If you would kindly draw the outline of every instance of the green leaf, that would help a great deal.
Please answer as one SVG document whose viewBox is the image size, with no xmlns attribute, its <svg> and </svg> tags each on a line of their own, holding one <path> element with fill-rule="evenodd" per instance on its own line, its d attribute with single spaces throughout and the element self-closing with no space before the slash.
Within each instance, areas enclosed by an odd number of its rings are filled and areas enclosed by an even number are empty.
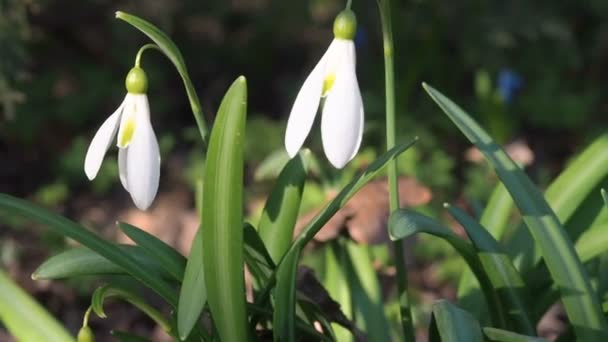
<svg viewBox="0 0 608 342">
<path fill-rule="evenodd" d="M 203 253 L 202 230 L 199 228 L 196 233 L 191 245 L 190 253 L 184 274 L 182 286 L 179 296 L 177 319 L 178 334 L 181 340 L 185 340 L 188 336 L 199 319 L 207 300 L 207 292 L 205 282 L 205 275 L 203 261 Z"/>
<path fill-rule="evenodd" d="M 273 314 L 274 341 L 288 341 L 292 342 L 296 340 L 295 335 L 296 294 L 296 279 L 299 255 L 300 251 L 296 249 L 291 251 L 285 258 L 278 269 L 277 274 L 276 286 L 274 292 L 275 303 L 274 316 Z"/>
<path fill-rule="evenodd" d="M 352 241 L 345 241 L 349 269 L 348 267 L 349 284 L 352 290 L 352 301 L 354 317 L 356 320 L 360 329 L 366 332 L 367 338 L 371 341 L 391 341 L 389 325 L 384 312 L 384 306 L 381 287 L 377 275 L 377 271 L 373 268 L 369 247 L 365 245 L 359 245 Z"/>
<path fill-rule="evenodd" d="M 38 207 L 26 201 L 4 194 L 0 194 L 0 209 L 3 209 L 12 214 L 23 216 L 47 226 L 57 232 L 67 237 L 75 240 L 91 250 L 99 254 L 122 268 L 128 273 L 143 284 L 153 290 L 168 302 L 171 306 L 176 306 L 177 302 L 177 297 L 172 287 L 167 284 L 158 274 L 154 273 L 152 269 L 139 262 L 135 258 L 124 251 L 114 244 L 102 239 L 78 224 L 68 219 Z"/>
<path fill-rule="evenodd" d="M 76 341 L 53 316 L 16 284 L 0 269 L 0 321 L 17 340 L 22 341 L 33 341 L 65 342 Z"/>
<path fill-rule="evenodd" d="M 560 289 L 562 301 L 578 339 L 588 341 L 600 341 L 606 338 L 607 325 L 597 297 L 593 291 L 588 277 L 576 253 L 573 245 L 558 219 L 539 191 L 526 175 L 474 120 L 449 99 L 430 86 L 423 84 L 424 88 L 435 101 L 471 142 L 477 146 L 495 169 L 497 174 L 511 194 L 523 217 L 525 223 L 539 247 L 548 268 L 554 281 Z"/>
<path fill-rule="evenodd" d="M 548 342 L 545 339 L 537 337 L 518 334 L 510 331 L 489 327 L 484 327 L 483 330 L 484 335 L 491 341 L 502 342 Z"/>
<path fill-rule="evenodd" d="M 221 341 L 246 341 L 249 336 L 245 305 L 245 294 L 243 268 L 243 194 L 244 143 L 247 92 L 246 79 L 241 76 L 230 87 L 221 103 L 211 134 L 208 151 L 204 177 L 202 220 L 202 235 L 203 257 L 208 304 Z"/>
<path fill-rule="evenodd" d="M 277 181 L 266 203 L 258 226 L 259 234 L 272 258 L 273 261 L 278 262 L 287 250 L 292 241 L 295 226 L 302 197 L 302 193 L 307 173 L 307 166 L 304 159 L 307 158 L 301 154 L 309 154 L 311 153 L 307 150 L 301 152 L 295 157 L 288 162 L 281 172 Z"/>
<path fill-rule="evenodd" d="M 55 279 L 62 279 L 83 276 L 122 275 L 128 274 L 124 269 L 95 252 L 85 247 L 76 247 L 53 256 L 48 259 L 39 266 L 32 275 L 32 279 L 36 280 Z M 144 265 L 153 272 L 164 279 L 170 279 L 181 281 L 181 278 L 175 278 L 169 273 L 155 260 L 150 258 L 149 256 L 141 247 L 129 245 L 119 245 L 119 248 L 136 260 L 140 264 Z"/>
<path fill-rule="evenodd" d="M 608 250 L 608 224 L 602 224 L 592 227 L 583 233 L 577 241 L 575 247 L 578 255 L 583 263 L 587 262 L 598 256 Z"/>
<path fill-rule="evenodd" d="M 347 262 L 347 256 L 346 251 L 342 246 L 342 241 L 334 240 L 325 246 L 325 275 L 323 280 L 323 284 L 332 298 L 340 304 L 340 310 L 350 319 L 352 319 L 352 293 L 349 287 L 347 274 L 344 266 Z M 331 325 L 334 331 L 337 341 L 346 342 L 354 340 L 352 333 L 341 325 L 333 323 Z"/>
<path fill-rule="evenodd" d="M 601 193 L 605 206 L 608 207 L 608 193 L 603 187 L 601 190 Z"/>
<path fill-rule="evenodd" d="M 373 162 L 368 167 L 365 171 L 351 181 L 347 186 L 342 189 L 338 195 L 321 210 L 308 224 L 292 244 L 290 249 L 300 248 L 307 244 L 338 210 L 344 206 L 352 196 L 366 184 L 381 172 L 390 160 L 392 160 L 412 146 L 418 141 L 417 137 L 407 144 L 401 144 L 384 153 Z"/>
<path fill-rule="evenodd" d="M 572 161 L 562 173 L 550 184 L 545 193 L 545 197 L 550 206 L 555 212 L 559 221 L 564 223 L 570 237 L 574 240 L 588 225 L 582 222 L 576 222 L 581 219 L 586 220 L 590 215 L 586 214 L 577 219 L 576 214 L 589 197 L 592 196 L 591 205 L 595 200 L 595 190 L 608 175 L 608 134 L 604 134 L 599 137 Z M 541 257 L 539 249 L 531 235 L 530 231 L 521 225 L 509 242 L 508 247 L 511 255 L 518 255 L 514 261 L 521 273 L 525 274 L 534 270 Z M 596 206 L 594 210 L 599 210 L 601 206 Z"/>
<path fill-rule="evenodd" d="M 291 245 L 288 251 L 294 249 L 302 249 L 337 211 L 345 205 L 351 197 L 355 195 L 362 187 L 370 181 L 382 171 L 389 161 L 405 151 L 415 143 L 419 139 L 416 138 L 407 144 L 401 144 L 384 153 L 373 162 L 368 167 L 365 171 L 356 177 L 345 187 L 341 190 L 339 194 L 322 209 L 309 223 Z M 275 272 L 264 289 L 256 299 L 256 303 L 262 303 L 268 300 L 270 290 L 276 280 L 276 272 Z"/>
<path fill-rule="evenodd" d="M 118 227 L 132 240 L 146 252 L 149 254 L 150 258 L 154 260 L 176 279 L 181 280 L 184 276 L 184 271 L 186 264 L 186 259 L 178 252 L 173 248 L 153 235 L 127 223 L 118 222 Z"/>
<path fill-rule="evenodd" d="M 501 240 L 508 226 L 508 222 L 514 207 L 513 201 L 509 193 L 501 182 L 495 188 L 486 207 L 483 212 L 480 220 L 480 224 L 487 229 L 490 234 L 498 241 Z M 458 287 L 458 294 L 459 304 L 477 317 L 482 317 L 484 307 L 483 296 L 479 290 L 479 284 L 471 271 L 467 269 L 463 271 Z"/>
<path fill-rule="evenodd" d="M 186 65 L 181 53 L 173 41 L 162 31 L 151 23 L 133 15 L 120 11 L 116 11 L 116 18 L 120 19 L 128 23 L 149 37 L 160 49 L 174 65 L 182 79 L 186 90 L 190 105 L 202 139 L 205 143 L 207 140 L 207 128 L 198 96 L 190 79 Z"/>
<path fill-rule="evenodd" d="M 274 263 L 261 238 L 258 233 L 252 225 L 246 223 L 244 229 L 244 255 L 246 263 L 254 278 L 258 284 L 267 284 L 276 268 L 275 263 Z"/>
<path fill-rule="evenodd" d="M 528 310 L 525 304 L 527 298 L 525 285 L 520 275 L 514 266 L 506 253 L 494 238 L 476 221 L 461 210 L 446 204 L 445 206 L 452 216 L 463 226 L 476 250 L 480 262 L 483 268 L 500 300 L 502 313 L 512 322 L 514 330 L 529 334 L 535 335 L 536 330 L 527 314 Z"/>
<path fill-rule="evenodd" d="M 391 214 L 389 221 L 389 235 L 393 240 L 400 239 L 419 233 L 426 233 L 443 239 L 455 248 L 454 249 L 463 257 L 465 261 L 477 278 L 480 284 L 489 307 L 493 324 L 501 327 L 505 327 L 505 318 L 501 306 L 500 300 L 472 245 L 432 218 L 408 209 L 399 209 Z"/>
<path fill-rule="evenodd" d="M 481 328 L 478 322 L 472 315 L 452 304 L 446 300 L 439 300 L 433 304 L 429 341 L 456 342 L 483 342 L 483 338 Z"/>
<path fill-rule="evenodd" d="M 96 289 L 92 296 L 91 307 L 96 314 L 101 318 L 107 318 L 103 306 L 104 302 L 107 298 L 116 297 L 126 301 L 138 308 L 138 309 L 144 313 L 156 323 L 167 333 L 171 334 L 171 327 L 164 318 L 160 312 L 148 304 L 143 299 L 127 290 L 108 285 L 104 285 Z"/>
</svg>

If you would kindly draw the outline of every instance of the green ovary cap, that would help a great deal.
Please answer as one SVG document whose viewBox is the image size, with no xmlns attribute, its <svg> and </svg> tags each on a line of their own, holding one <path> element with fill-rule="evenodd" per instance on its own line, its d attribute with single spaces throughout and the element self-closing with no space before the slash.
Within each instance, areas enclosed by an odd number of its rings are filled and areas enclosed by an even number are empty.
<svg viewBox="0 0 608 342">
<path fill-rule="evenodd" d="M 133 67 L 129 72 L 126 78 L 125 83 L 126 88 L 129 93 L 136 94 L 143 94 L 147 92 L 148 83 L 147 76 L 143 69 L 139 67 Z"/>
<path fill-rule="evenodd" d="M 85 326 L 80 329 L 80 330 L 77 336 L 77 342 L 95 342 L 95 338 L 89 326 Z"/>
<path fill-rule="evenodd" d="M 356 17 L 353 11 L 349 9 L 345 9 L 339 13 L 334 21 L 333 30 L 335 37 L 341 39 L 352 40 L 355 36 L 357 25 Z"/>
</svg>

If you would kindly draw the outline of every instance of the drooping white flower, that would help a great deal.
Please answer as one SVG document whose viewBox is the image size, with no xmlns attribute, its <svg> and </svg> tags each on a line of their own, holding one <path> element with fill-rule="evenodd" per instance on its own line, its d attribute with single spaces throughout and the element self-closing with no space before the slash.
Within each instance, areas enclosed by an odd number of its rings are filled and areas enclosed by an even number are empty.
<svg viewBox="0 0 608 342">
<path fill-rule="evenodd" d="M 145 74 L 141 68 L 135 67 L 128 74 L 126 84 L 128 93 L 123 101 L 116 111 L 106 119 L 93 138 L 86 154 L 84 169 L 89 180 L 94 180 L 100 168 L 105 155 L 115 137 L 117 138 L 116 143 L 119 149 L 118 158 L 119 173 L 122 186 L 129 192 L 134 203 L 140 210 L 146 210 L 154 200 L 159 186 L 160 164 L 160 156 L 158 143 L 150 121 L 150 110 L 147 96 L 145 92 L 147 88 L 147 82 Z"/>
<path fill-rule="evenodd" d="M 351 10 L 345 10 L 338 15 L 334 24 L 334 39 L 325 53 L 309 75 L 302 86 L 293 105 L 289 118 L 285 138 L 285 146 L 290 157 L 294 157 L 302 146 L 312 127 L 321 99 L 325 98 L 322 110 L 321 131 L 323 147 L 328 160 L 337 168 L 342 168 L 356 155 L 362 139 L 364 111 L 356 74 L 356 57 L 353 39 L 356 27 L 356 20 Z"/>
</svg>

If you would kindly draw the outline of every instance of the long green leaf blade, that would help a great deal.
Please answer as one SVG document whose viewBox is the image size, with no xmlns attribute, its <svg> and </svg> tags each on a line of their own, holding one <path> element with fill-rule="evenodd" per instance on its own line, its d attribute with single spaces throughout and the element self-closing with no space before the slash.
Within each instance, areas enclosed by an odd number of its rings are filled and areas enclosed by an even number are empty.
<svg viewBox="0 0 608 342">
<path fill-rule="evenodd" d="M 221 104 L 211 133 L 205 169 L 203 195 L 202 228 L 203 261 L 209 308 L 221 341 L 247 341 L 248 335 L 243 268 L 243 190 L 244 142 L 247 94 L 246 79 L 241 76 L 229 88 Z"/>
<path fill-rule="evenodd" d="M 77 247 L 65 251 L 51 257 L 42 263 L 32 274 L 32 278 L 36 280 L 63 279 L 84 276 L 123 275 L 129 274 L 124 269 L 95 252 L 85 247 Z M 176 278 L 165 270 L 157 261 L 150 258 L 148 254 L 141 248 L 137 246 L 127 245 L 119 245 L 119 248 L 132 257 L 140 264 L 144 265 L 153 272 L 159 275 L 164 279 L 170 279 L 181 282 L 181 278 Z"/>
<path fill-rule="evenodd" d="M 167 301 L 171 306 L 177 306 L 177 297 L 172 287 L 160 278 L 160 276 L 154 273 L 150 269 L 122 250 L 118 246 L 99 237 L 78 224 L 68 219 L 38 207 L 24 200 L 20 199 L 4 194 L 0 194 L 0 208 L 12 213 L 20 215 L 45 225 L 59 233 L 78 242 L 124 269 L 128 273 L 143 284 L 153 290 Z"/>
<path fill-rule="evenodd" d="M 505 327 L 505 318 L 502 311 L 500 300 L 477 255 L 475 250 L 471 244 L 459 237 L 448 228 L 444 227 L 442 224 L 427 216 L 408 209 L 399 209 L 391 214 L 389 221 L 389 236 L 393 239 L 402 239 L 418 233 L 426 233 L 443 239 L 451 245 L 463 258 L 477 278 L 480 284 L 485 297 L 490 309 L 491 319 L 494 324 L 501 327 Z"/>
<path fill-rule="evenodd" d="M 433 312 L 431 325 L 430 340 L 436 342 L 439 337 L 442 342 L 483 342 L 483 338 L 481 328 L 476 319 L 470 314 L 445 300 L 438 300 L 433 306 Z"/>
<path fill-rule="evenodd" d="M 502 342 L 548 342 L 545 339 L 537 337 L 518 334 L 510 331 L 489 327 L 484 327 L 483 330 L 484 335 L 491 341 Z"/>
<path fill-rule="evenodd" d="M 257 284 L 264 286 L 267 284 L 276 268 L 275 264 L 267 249 L 258 233 L 252 225 L 246 223 L 244 229 L 244 255 L 246 263 L 255 280 L 257 281 Z"/>
<path fill-rule="evenodd" d="M 344 266 L 347 261 L 347 256 L 346 251 L 343 247 L 342 241 L 336 240 L 325 246 L 325 273 L 323 283 L 331 297 L 333 299 L 340 304 L 340 310 L 350 319 L 352 319 L 352 294 L 348 282 L 347 271 Z M 337 341 L 344 342 L 354 341 L 354 337 L 352 333 L 344 327 L 336 323 L 331 323 Z"/>
<path fill-rule="evenodd" d="M 159 264 L 165 269 L 165 271 L 171 274 L 177 279 L 182 279 L 184 275 L 184 271 L 186 264 L 186 258 L 183 256 L 173 248 L 153 235 L 127 223 L 118 222 L 118 227 L 132 240 L 145 251 Z"/>
<path fill-rule="evenodd" d="M 190 79 L 184 59 L 181 53 L 173 41 L 161 30 L 152 24 L 138 17 L 121 11 L 116 11 L 116 18 L 120 19 L 128 23 L 146 35 L 155 43 L 174 65 L 182 79 L 186 90 L 190 105 L 202 139 L 205 143 L 207 140 L 207 125 L 205 121 L 199 99 L 194 87 Z"/>
<path fill-rule="evenodd" d="M 292 342 L 296 340 L 295 330 L 296 312 L 296 279 L 298 263 L 300 252 L 299 250 L 293 250 L 285 256 L 285 260 L 281 264 L 277 271 L 277 276 L 276 287 L 274 291 L 275 304 L 275 308 L 273 316 L 274 341 L 281 341 Z"/>
<path fill-rule="evenodd" d="M 15 283 L 0 269 L 0 321 L 17 340 L 24 341 L 34 341 L 65 342 L 76 341 L 54 317 Z"/>
<path fill-rule="evenodd" d="M 480 219 L 480 224 L 487 229 L 490 234 L 498 241 L 501 240 L 505 232 L 510 217 L 514 207 L 513 201 L 509 193 L 501 182 L 495 188 Z M 459 304 L 477 317 L 481 317 L 484 307 L 483 297 L 479 289 L 479 284 L 471 271 L 467 269 L 462 274 L 458 287 L 458 294 Z"/>
<path fill-rule="evenodd" d="M 266 246 L 267 249 L 275 263 L 279 261 L 290 245 L 293 237 L 293 232 L 299 211 L 302 194 L 307 173 L 307 167 L 303 153 L 311 153 L 307 150 L 301 152 L 295 157 L 288 162 L 281 172 L 265 205 L 258 227 L 259 233 Z"/>
<path fill-rule="evenodd" d="M 178 333 L 180 339 L 185 340 L 192 330 L 199 318 L 207 301 L 207 292 L 205 282 L 205 275 L 203 261 L 203 252 L 202 231 L 199 227 L 192 242 L 190 252 L 184 273 L 184 276 L 179 296 L 177 319 Z"/>
<path fill-rule="evenodd" d="M 603 134 L 594 140 L 594 142 L 584 149 L 549 186 L 545 193 L 545 197 L 550 206 L 555 212 L 560 222 L 565 223 L 565 228 L 573 240 L 588 226 L 576 221 L 576 214 L 589 197 L 595 198 L 594 190 L 608 177 L 608 134 Z M 521 225 L 508 245 L 511 255 L 516 255 L 515 263 L 519 270 L 524 274 L 534 269 L 541 257 L 539 250 L 531 236 L 530 231 Z M 583 215 L 582 219 L 587 219 L 590 215 Z M 595 210 L 599 210 L 601 206 L 596 206 Z"/>
<path fill-rule="evenodd" d="M 347 186 L 342 189 L 338 195 L 321 210 L 308 224 L 292 244 L 290 248 L 300 248 L 307 244 L 314 236 L 329 220 L 339 209 L 345 205 L 352 196 L 386 167 L 388 162 L 392 160 L 412 146 L 418 141 L 418 136 L 410 142 L 405 144 L 401 144 L 384 153 L 368 166 L 366 170 L 350 182 Z"/>
<path fill-rule="evenodd" d="M 385 315 L 382 291 L 377 275 L 377 271 L 373 268 L 369 247 L 365 245 L 359 245 L 352 241 L 346 241 L 345 244 L 348 257 L 349 270 L 348 275 L 350 279 L 349 283 L 352 289 L 352 301 L 354 317 L 361 330 L 365 331 L 370 341 L 388 341 L 391 339 L 389 325 Z"/>
<path fill-rule="evenodd" d="M 501 306 L 505 316 L 512 322 L 515 330 L 527 334 L 535 334 L 535 328 L 527 314 L 528 310 L 524 303 L 527 297 L 525 292 L 526 288 L 521 276 L 511 262 L 511 261 L 506 253 L 494 238 L 490 235 L 486 229 L 461 210 L 446 204 L 446 208 L 455 219 L 463 226 L 475 248 L 481 264 L 500 299 L 502 305 Z"/>
<path fill-rule="evenodd" d="M 598 341 L 605 340 L 607 325 L 597 297 L 593 291 L 588 277 L 576 253 L 572 243 L 555 214 L 536 187 L 522 171 L 476 122 L 459 107 L 450 100 L 433 88 L 424 84 L 425 89 L 433 99 L 469 140 L 477 146 L 495 169 L 499 177 L 509 191 L 522 214 L 527 226 L 538 245 L 553 279 L 561 291 L 561 298 L 571 323 L 579 339 L 587 341 Z"/>
</svg>

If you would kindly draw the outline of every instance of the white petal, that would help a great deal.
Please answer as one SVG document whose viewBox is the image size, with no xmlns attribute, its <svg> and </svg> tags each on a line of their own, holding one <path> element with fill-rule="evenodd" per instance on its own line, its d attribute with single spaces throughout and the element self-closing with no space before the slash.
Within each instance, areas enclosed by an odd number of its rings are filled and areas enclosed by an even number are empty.
<svg viewBox="0 0 608 342">
<path fill-rule="evenodd" d="M 332 42 L 325 53 L 304 82 L 295 100 L 289 116 L 285 137 L 285 146 L 289 156 L 293 158 L 299 151 L 309 133 L 318 109 L 324 82 L 326 75 L 325 68 L 328 57 L 332 54 L 335 49 L 335 44 Z"/>
<path fill-rule="evenodd" d="M 90 144 L 85 159 L 85 164 L 84 166 L 85 172 L 89 180 L 93 180 L 96 176 L 100 168 L 105 155 L 117 130 L 119 121 L 125 101 L 124 100 L 112 115 L 110 115 L 97 131 Z"/>
<path fill-rule="evenodd" d="M 144 210 L 150 206 L 156 195 L 159 186 L 160 164 L 160 156 L 158 143 L 150 122 L 148 101 L 146 95 L 133 95 L 137 97 L 137 111 L 136 115 L 137 123 L 137 128 L 127 150 L 127 170 L 126 175 L 129 192 L 135 204 L 139 209 Z"/>
<path fill-rule="evenodd" d="M 346 50 L 345 59 L 337 74 L 334 85 L 327 97 L 323 109 L 321 126 L 322 140 L 325 153 L 329 161 L 337 168 L 342 168 L 355 156 L 359 148 L 361 141 L 363 129 L 363 105 L 355 71 L 355 64 L 354 45 L 352 44 L 345 46 Z"/>
<path fill-rule="evenodd" d="M 128 193 L 129 191 L 128 187 L 127 172 L 127 163 L 128 149 L 123 149 L 119 148 L 118 158 L 118 162 L 119 174 L 120 180 L 123 187 Z"/>
</svg>

